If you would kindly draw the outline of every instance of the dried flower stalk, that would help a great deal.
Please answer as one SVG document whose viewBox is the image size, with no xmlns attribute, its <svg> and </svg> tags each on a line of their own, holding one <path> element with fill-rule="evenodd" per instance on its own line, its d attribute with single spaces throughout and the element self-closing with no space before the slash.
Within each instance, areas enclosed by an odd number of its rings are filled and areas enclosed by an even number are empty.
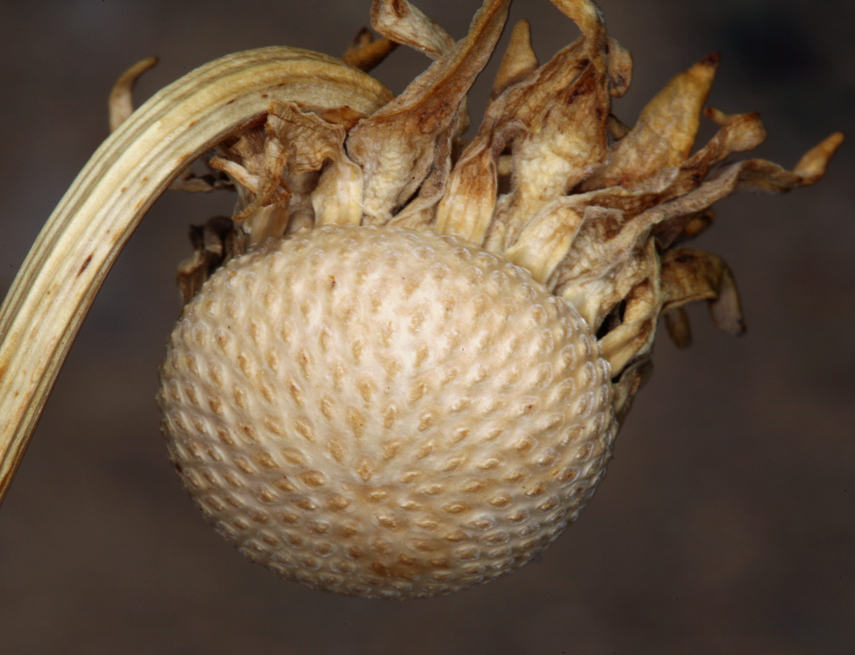
<svg viewBox="0 0 855 655">
<path fill-rule="evenodd" d="M 189 163 L 225 137 L 265 115 L 272 101 L 300 103 L 323 110 L 347 106 L 366 116 L 390 100 L 392 95 L 377 81 L 326 56 L 296 49 L 272 47 L 231 55 L 196 70 L 152 97 L 110 136 L 83 169 L 43 229 L 9 291 L 0 312 L 0 414 L 5 418 L 0 433 L 0 497 L 5 495 L 59 368 L 101 283 L 131 232 L 156 198 Z"/>
</svg>

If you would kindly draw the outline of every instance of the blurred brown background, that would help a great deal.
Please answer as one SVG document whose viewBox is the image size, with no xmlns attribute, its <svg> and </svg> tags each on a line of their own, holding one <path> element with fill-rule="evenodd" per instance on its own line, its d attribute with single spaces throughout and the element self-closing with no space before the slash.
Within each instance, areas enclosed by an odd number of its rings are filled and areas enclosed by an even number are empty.
<svg viewBox="0 0 855 655">
<path fill-rule="evenodd" d="M 165 339 L 180 308 L 172 279 L 176 263 L 188 253 L 187 226 L 231 207 L 230 194 L 202 197 L 169 193 L 156 204 L 117 262 L 79 335 L 0 514 L 0 653 L 29 653 L 485 653 L 701 653 L 776 655 L 855 652 L 855 218 L 852 186 L 855 142 L 840 151 L 825 182 L 785 197 L 743 195 L 720 203 L 718 224 L 697 243 L 729 260 L 741 288 L 750 332 L 736 340 L 714 331 L 703 307 L 692 308 L 695 345 L 683 353 L 659 338 L 655 374 L 621 434 L 609 473 L 589 509 L 539 561 L 493 584 L 445 598 L 397 603 L 346 599 L 283 582 L 234 552 L 202 521 L 167 461 L 153 396 Z M 0 1 L 0 139 L 3 145 L 0 161 L 0 289 L 4 294 L 43 222 L 106 133 L 106 96 L 113 81 L 130 63 L 154 53 L 162 62 L 138 86 L 139 101 L 198 65 L 233 51 L 273 44 L 293 45 L 338 54 L 368 17 L 367 0 Z M 855 96 L 855 4 L 842 0 L 601 1 L 612 34 L 635 54 L 634 85 L 615 110 L 627 123 L 670 77 L 715 49 L 724 55 L 710 103 L 726 112 L 761 111 L 771 138 L 756 154 L 790 166 L 813 144 L 839 128 L 855 137 L 852 115 Z M 517 1 L 511 19 L 530 17 L 541 62 L 579 34 L 546 0 Z M 417 4 L 457 38 L 463 36 L 478 0 L 422 0 Z M 397 92 L 429 62 L 415 53 L 399 51 L 375 73 Z M 474 123 L 483 109 L 495 60 L 471 101 Z"/>
</svg>

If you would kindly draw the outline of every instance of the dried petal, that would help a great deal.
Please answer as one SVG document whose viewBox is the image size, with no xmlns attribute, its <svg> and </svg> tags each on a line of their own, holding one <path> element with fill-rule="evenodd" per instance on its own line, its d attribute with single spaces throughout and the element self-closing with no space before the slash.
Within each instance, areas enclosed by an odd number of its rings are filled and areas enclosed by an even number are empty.
<svg viewBox="0 0 855 655">
<path fill-rule="evenodd" d="M 393 51 L 397 48 L 398 44 L 386 38 L 382 38 L 375 40 L 367 28 L 361 28 L 341 59 L 346 63 L 363 71 L 370 71 L 380 63 Z"/>
<path fill-rule="evenodd" d="M 763 160 L 750 160 L 740 163 L 741 173 L 739 180 L 739 190 L 752 190 L 756 189 L 780 193 L 804 186 L 813 184 L 823 177 L 830 159 L 844 140 L 843 132 L 838 132 L 831 135 L 804 155 L 792 172 L 787 171 L 776 164 Z"/>
<path fill-rule="evenodd" d="M 409 85 L 405 92 L 369 118 L 363 120 L 348 134 L 347 149 L 350 157 L 362 167 L 365 182 L 363 208 L 367 222 L 386 222 L 396 209 L 416 192 L 434 164 L 437 142 L 441 139 L 450 143 L 454 135 L 450 131 L 462 102 L 475 77 L 486 63 L 502 30 L 507 13 L 509 0 L 487 0 L 474 18 L 469 34 L 449 52 Z"/>
<path fill-rule="evenodd" d="M 125 71 L 116 82 L 110 94 L 108 103 L 109 117 L 109 128 L 111 132 L 117 129 L 133 112 L 132 91 L 139 77 L 158 63 L 158 57 L 148 57 L 136 63 Z"/>
<path fill-rule="evenodd" d="M 281 141 L 266 123 L 264 126 L 250 128 L 244 131 L 233 145 L 224 148 L 224 157 L 215 157 L 210 162 L 210 166 L 227 174 L 237 183 L 239 198 L 237 210 L 233 220 L 237 222 L 244 222 L 253 217 L 259 210 L 272 204 L 286 202 L 290 196 L 289 190 L 281 185 L 281 178 L 286 162 L 287 154 Z M 253 229 L 252 220 L 248 223 L 246 229 L 252 234 L 251 243 L 255 243 L 269 235 L 267 228 L 269 221 L 264 220 L 265 230 Z"/>
<path fill-rule="evenodd" d="M 750 149 L 762 143 L 766 134 L 756 113 L 731 116 L 708 144 L 694 155 L 677 166 L 665 169 L 648 179 L 627 189 L 621 186 L 614 186 L 590 192 L 585 196 L 590 204 L 619 209 L 629 218 L 666 201 L 687 193 L 698 186 L 704 179 L 712 167 L 719 163 L 732 153 Z"/>
<path fill-rule="evenodd" d="M 670 311 L 679 308 L 688 303 L 703 300 L 708 301 L 714 322 L 719 329 L 733 335 L 740 335 L 746 330 L 735 280 L 729 268 L 721 258 L 709 252 L 682 248 L 668 251 L 663 255 L 661 276 L 664 297 L 663 311 Z"/>
<path fill-rule="evenodd" d="M 446 31 L 406 0 L 374 0 L 371 11 L 371 22 L 375 30 L 390 40 L 410 47 L 436 60 L 450 52 L 454 45 L 454 41 Z"/>
<path fill-rule="evenodd" d="M 650 241 L 641 260 L 645 264 L 644 268 L 639 268 L 633 275 L 641 278 L 631 289 L 625 298 L 625 306 L 621 324 L 607 333 L 600 341 L 602 357 L 609 361 L 614 375 L 619 374 L 630 361 L 650 352 L 655 335 L 656 322 L 660 314 L 663 304 L 662 286 L 660 282 L 660 261 L 653 242 Z"/>
<path fill-rule="evenodd" d="M 678 166 L 689 156 L 699 125 L 699 116 L 712 84 L 719 59 L 717 53 L 707 57 L 687 71 L 673 78 L 665 88 L 651 100 L 642 112 L 636 125 L 631 132 L 614 146 L 608 162 L 580 187 L 581 191 L 618 185 L 628 188 L 654 175 L 663 169 Z"/>
<path fill-rule="evenodd" d="M 653 364 L 649 354 L 648 356 L 640 358 L 628 366 L 612 383 L 615 413 L 618 424 L 622 423 L 631 409 L 632 401 L 639 390 L 646 384 L 653 372 Z"/>
<path fill-rule="evenodd" d="M 573 198 L 565 196 L 557 199 L 545 208 L 526 225 L 516 243 L 505 251 L 505 257 L 511 262 L 526 268 L 531 272 L 534 279 L 542 283 L 546 284 L 559 262 L 564 259 L 582 222 L 578 207 Z"/>
<path fill-rule="evenodd" d="M 606 123 L 608 115 L 608 99 L 603 103 L 608 94 L 594 67 L 587 67 L 579 78 L 547 108 L 540 120 L 540 130 L 523 133 L 513 141 L 513 191 L 500 202 L 496 220 L 504 226 L 503 240 L 506 248 L 513 245 L 528 220 L 554 199 L 565 194 L 568 189 L 586 177 L 607 155 Z"/>
<path fill-rule="evenodd" d="M 492 94 L 494 98 L 498 96 L 510 86 L 521 81 L 537 69 L 538 63 L 537 57 L 532 48 L 531 41 L 531 29 L 528 20 L 521 20 L 514 26 L 508 46 L 502 61 L 493 86 Z"/>
<path fill-rule="evenodd" d="M 496 165 L 497 156 L 491 145 L 489 136 L 479 136 L 465 151 L 452 170 L 446 186 L 446 192 L 437 207 L 434 229 L 437 233 L 453 235 L 472 243 L 481 244 L 491 223 L 496 202 L 498 185 Z"/>
<path fill-rule="evenodd" d="M 610 82 L 609 92 L 612 97 L 622 97 L 628 89 L 631 81 L 633 63 L 631 53 L 620 45 L 615 39 L 607 38 L 608 73 Z"/>
<path fill-rule="evenodd" d="M 607 62 L 605 28 L 599 11 L 594 4 L 585 0 L 554 1 L 557 7 L 577 23 L 583 35 L 582 40 L 560 52 L 545 66 L 509 90 L 504 105 L 497 103 L 496 113 L 502 112 L 492 131 L 502 124 L 519 126 L 513 136 L 513 176 L 511 193 L 500 200 L 494 223 L 487 238 L 487 247 L 498 252 L 513 245 L 527 222 L 553 200 L 585 178 L 605 159 L 607 152 L 607 126 L 610 110 L 609 71 Z"/>
<path fill-rule="evenodd" d="M 667 311 L 663 311 L 662 315 L 665 323 L 667 332 L 672 341 L 678 348 L 683 349 L 688 348 L 691 344 L 692 339 L 691 328 L 688 315 L 682 307 Z"/>
<path fill-rule="evenodd" d="M 598 329 L 604 319 L 635 285 L 643 280 L 649 267 L 643 247 L 645 241 L 644 234 L 635 232 L 636 227 L 632 222 L 626 223 L 622 211 L 594 206 L 584 208 L 583 221 L 565 259 L 556 269 L 549 284 L 555 293 L 574 305 L 593 328 Z"/>
<path fill-rule="evenodd" d="M 288 170 L 295 174 L 323 169 L 317 187 L 311 195 L 316 225 L 331 223 L 359 223 L 361 219 L 362 173 L 358 166 L 347 157 L 344 148 L 346 131 L 343 126 L 331 123 L 310 112 L 303 112 L 294 104 L 277 103 L 271 107 L 267 123 L 279 139 L 288 144 Z"/>
<path fill-rule="evenodd" d="M 703 232 L 715 221 L 715 210 L 710 207 L 698 212 L 678 216 L 663 222 L 654 228 L 653 235 L 662 251 L 674 245 L 693 238 Z"/>
<path fill-rule="evenodd" d="M 243 254 L 246 249 L 244 234 L 230 218 L 222 217 L 215 217 L 208 220 L 204 226 L 190 226 L 190 239 L 194 249 L 194 254 L 179 265 L 177 276 L 178 285 L 182 300 L 186 304 L 192 298 L 214 271 L 228 261 Z"/>
<path fill-rule="evenodd" d="M 507 145 L 514 142 L 513 169 L 526 156 L 517 151 L 516 139 L 522 135 L 538 135 L 542 132 L 545 115 L 550 108 L 567 100 L 572 93 L 568 91 L 587 64 L 587 49 L 583 38 L 557 53 L 549 62 L 520 81 L 507 87 L 489 106 L 479 132 L 466 149 L 452 171 L 445 195 L 437 209 L 435 230 L 441 233 L 453 234 L 476 243 L 482 243 L 490 250 L 502 252 L 506 244 L 512 244 L 527 220 L 565 190 L 555 191 L 555 186 L 563 187 L 567 181 L 552 182 L 541 203 L 533 202 L 527 211 L 524 207 L 526 200 L 519 198 L 517 173 L 513 181 L 515 196 L 504 201 L 500 214 L 495 217 L 498 191 L 497 160 Z M 556 113 L 552 118 L 553 130 L 567 130 L 568 124 Z M 555 152 L 544 168 L 554 165 L 560 170 L 566 165 Z M 539 185 L 536 179 L 530 181 L 529 187 L 537 197 Z M 518 28 L 517 40 L 525 39 L 525 28 Z M 589 26 L 588 30 L 599 40 L 598 30 Z M 548 144 L 545 155 L 549 154 L 552 144 Z M 536 147 L 532 145 L 529 152 L 536 152 Z M 492 236 L 486 237 L 488 226 Z"/>
<path fill-rule="evenodd" d="M 468 120 L 465 111 L 465 107 L 462 105 L 445 133 L 451 138 L 438 138 L 434 149 L 434 161 L 429 173 L 423 182 L 416 197 L 412 200 L 397 214 L 388 223 L 392 225 L 414 228 L 425 227 L 436 219 L 436 207 L 446 192 L 446 186 L 452 166 L 452 154 L 457 136 L 465 130 L 465 124 Z"/>
</svg>

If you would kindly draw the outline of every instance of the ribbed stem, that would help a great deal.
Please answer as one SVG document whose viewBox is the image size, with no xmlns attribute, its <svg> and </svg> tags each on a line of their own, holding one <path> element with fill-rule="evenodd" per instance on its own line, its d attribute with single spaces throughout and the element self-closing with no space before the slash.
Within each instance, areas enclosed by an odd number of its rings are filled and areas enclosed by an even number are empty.
<svg viewBox="0 0 855 655">
<path fill-rule="evenodd" d="M 271 47 L 230 55 L 199 68 L 156 94 L 114 132 L 90 159 L 43 228 L 15 280 L 0 311 L 0 487 L 0 501 L 4 498 L 63 360 L 97 292 L 122 247 L 148 208 L 183 168 L 225 136 L 265 114 L 272 101 L 296 102 L 309 108 L 328 109 L 347 106 L 367 116 L 392 98 L 391 93 L 373 78 L 330 57 L 299 49 Z"/>
</svg>

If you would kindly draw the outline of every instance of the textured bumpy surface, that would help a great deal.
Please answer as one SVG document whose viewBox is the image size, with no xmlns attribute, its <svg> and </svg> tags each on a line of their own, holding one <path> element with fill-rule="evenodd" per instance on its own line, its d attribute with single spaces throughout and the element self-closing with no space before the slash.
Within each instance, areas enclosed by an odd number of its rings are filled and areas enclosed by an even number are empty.
<svg viewBox="0 0 855 655">
<path fill-rule="evenodd" d="M 529 273 L 475 246 L 428 232 L 392 228 L 325 227 L 286 238 L 272 239 L 217 272 L 187 307 L 170 339 L 159 396 L 171 456 L 194 500 L 219 532 L 252 559 L 307 585 L 355 595 L 404 598 L 442 593 L 490 580 L 525 563 L 557 537 L 589 500 L 610 456 L 614 432 L 608 365 L 598 357 L 598 346 L 576 310 L 532 280 Z"/>
</svg>

